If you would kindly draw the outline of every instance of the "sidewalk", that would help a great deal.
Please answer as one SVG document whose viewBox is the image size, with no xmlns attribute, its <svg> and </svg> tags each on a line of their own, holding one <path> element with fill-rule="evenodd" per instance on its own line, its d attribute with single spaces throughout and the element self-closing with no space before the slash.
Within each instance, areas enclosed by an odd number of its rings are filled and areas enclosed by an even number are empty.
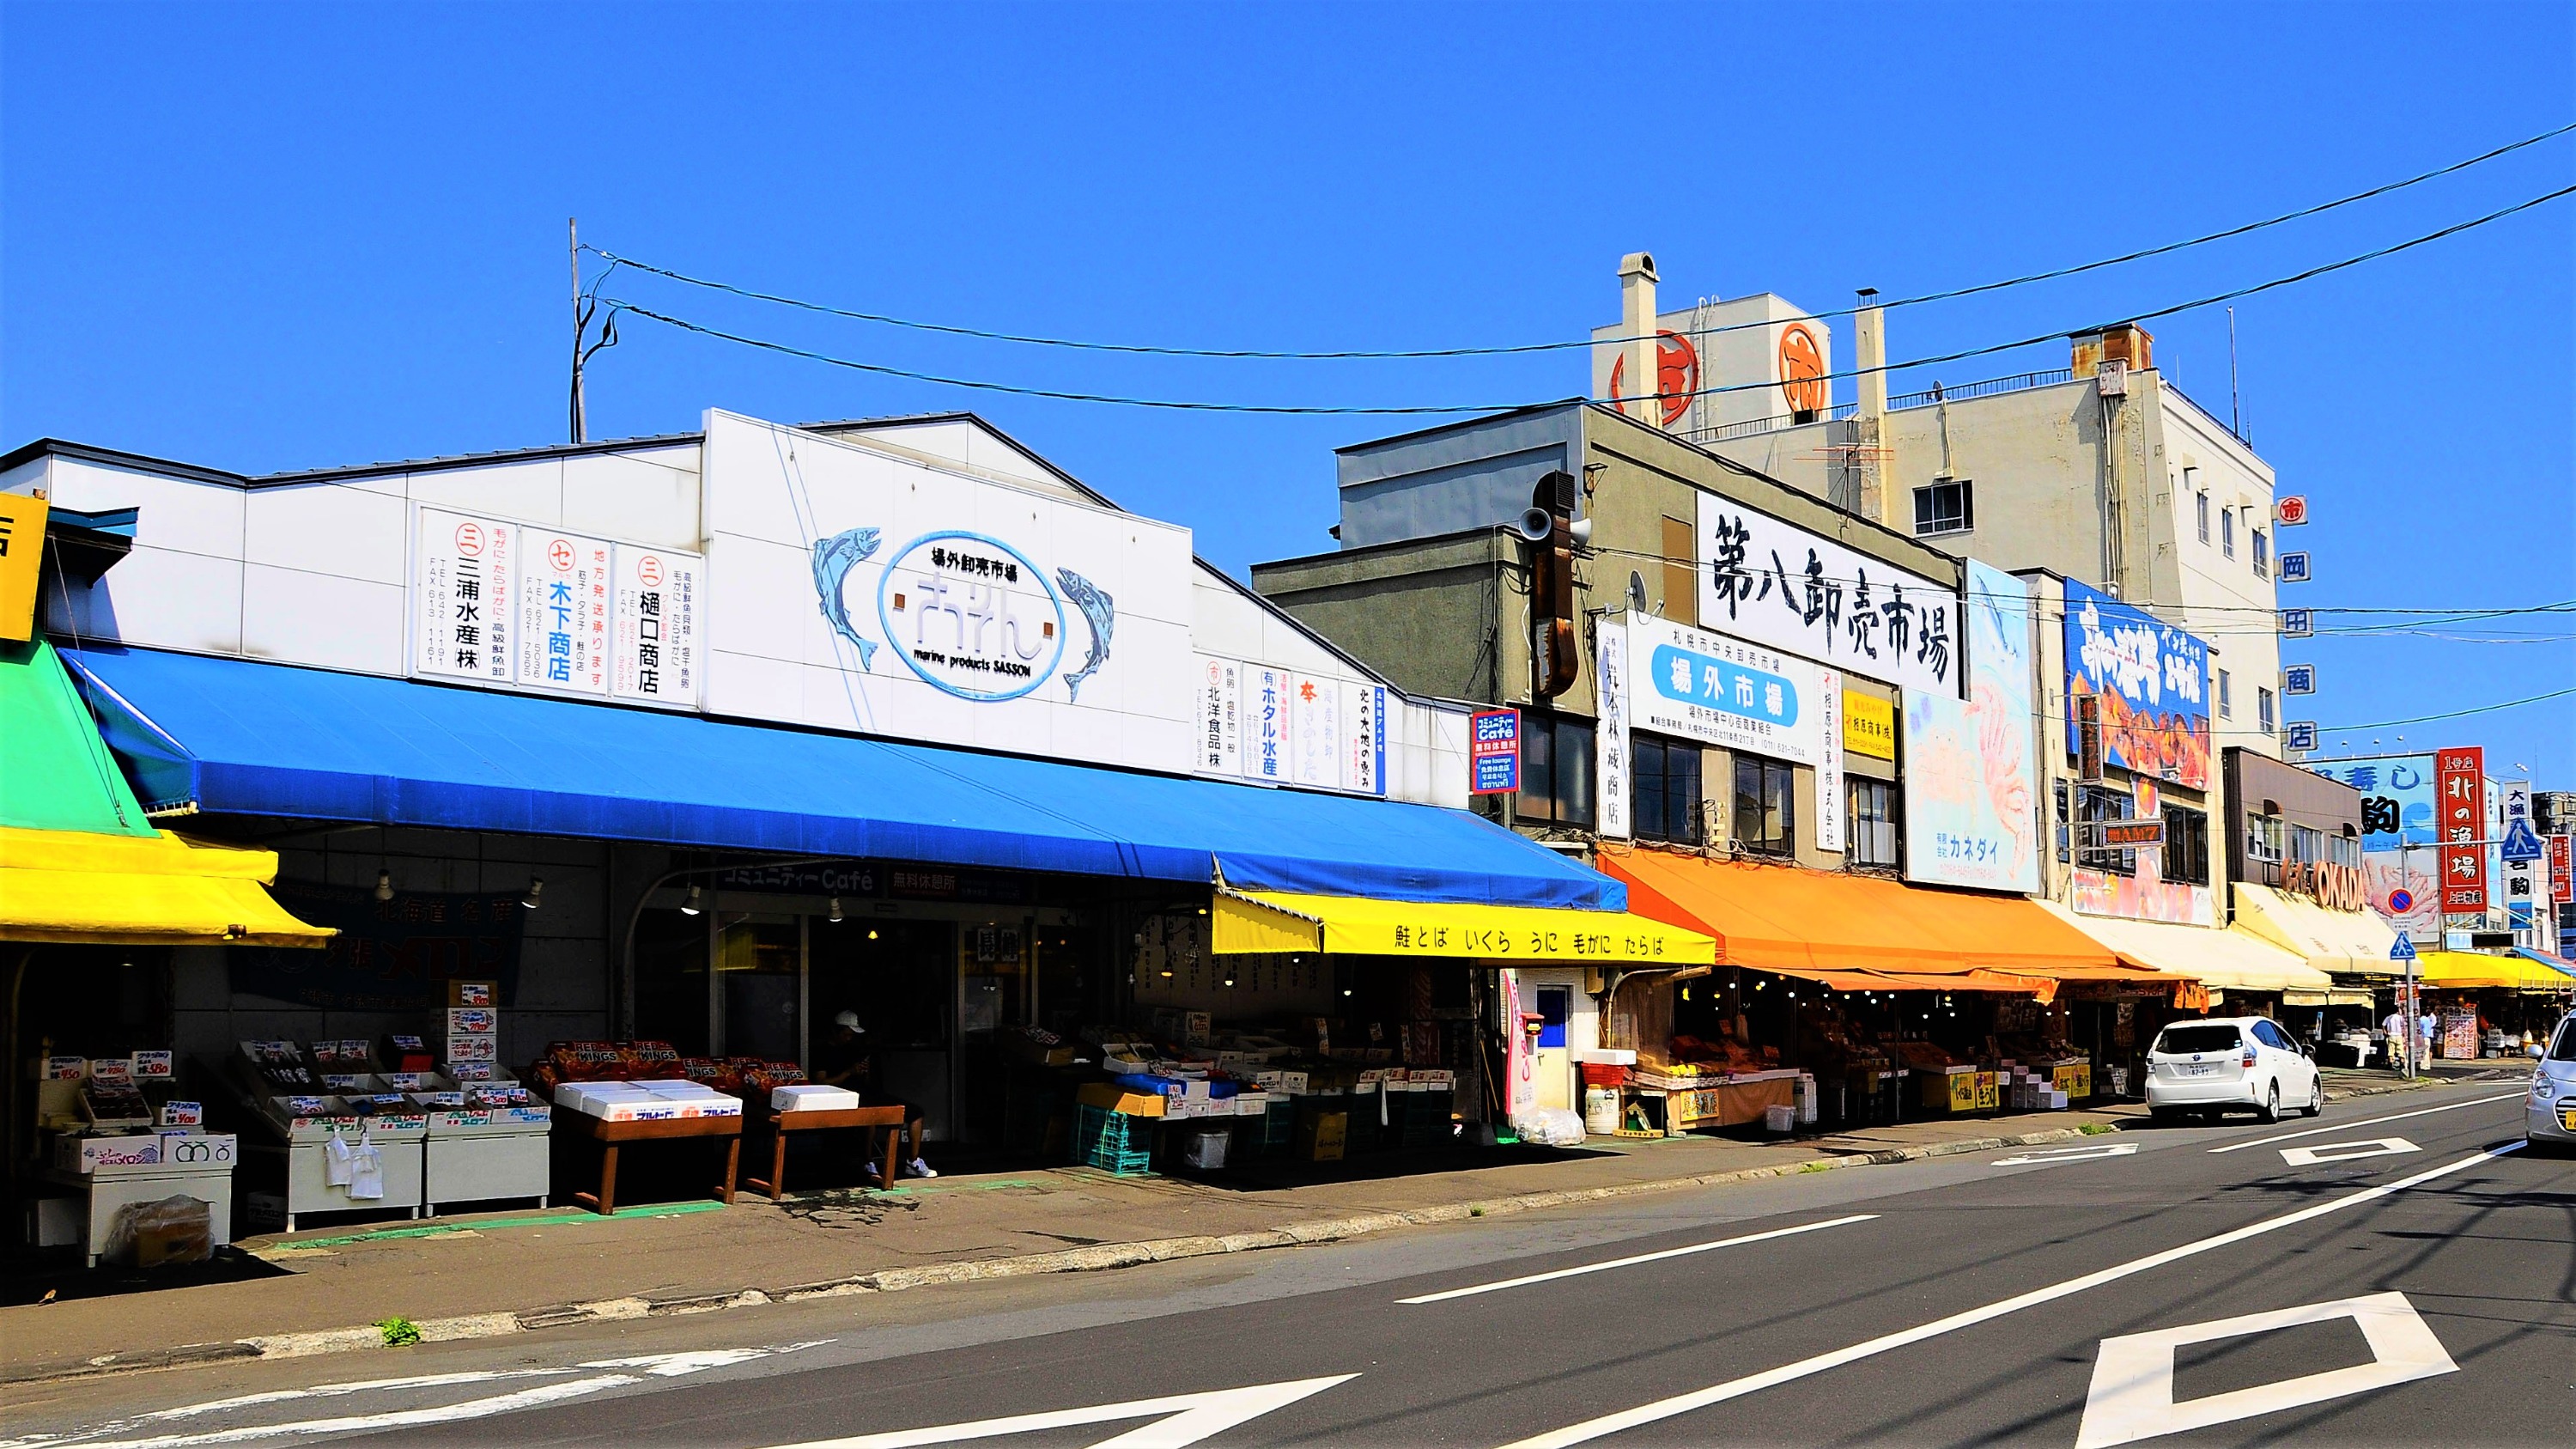
<svg viewBox="0 0 2576 1449">
<path fill-rule="evenodd" d="M 374 1322 L 401 1315 L 434 1340 L 496 1336 L 579 1322 L 727 1309 L 807 1296 L 857 1294 L 1027 1274 L 1083 1271 L 1340 1239 L 1390 1229 L 1668 1190 L 2073 1138 L 2144 1114 L 2129 1108 L 1916 1123 L 1802 1141 L 1750 1143 L 1715 1138 L 1597 1139 L 1587 1149 L 1508 1163 L 1358 1180 L 1296 1181 L 1315 1170 L 1287 1165 L 1224 1185 L 1170 1177 L 1121 1178 L 1083 1167 L 937 1179 L 883 1192 L 845 1190 L 794 1196 L 776 1205 L 757 1197 L 636 1207 L 607 1219 L 576 1210 L 496 1212 L 253 1237 L 240 1246 L 277 1270 L 274 1276 L 0 1309 L 0 1383 L 249 1357 L 281 1357 L 383 1346 Z"/>
</svg>

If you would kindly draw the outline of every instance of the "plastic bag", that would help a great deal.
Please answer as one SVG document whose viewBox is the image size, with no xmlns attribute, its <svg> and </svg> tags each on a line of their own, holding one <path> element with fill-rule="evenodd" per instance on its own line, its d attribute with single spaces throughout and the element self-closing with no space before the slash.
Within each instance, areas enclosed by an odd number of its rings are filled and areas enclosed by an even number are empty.
<svg viewBox="0 0 2576 1449">
<path fill-rule="evenodd" d="M 377 1200 L 385 1196 L 381 1150 L 373 1144 L 363 1128 L 357 1145 L 349 1151 L 349 1177 L 347 1185 L 348 1196 L 353 1200 Z"/>
<path fill-rule="evenodd" d="M 143 1267 L 206 1261 L 211 1255 L 213 1239 L 211 1205 L 183 1194 L 155 1201 L 127 1204 L 119 1208 L 111 1219 L 103 1256 L 120 1265 Z"/>
<path fill-rule="evenodd" d="M 347 1140 L 335 1134 L 328 1137 L 323 1144 L 323 1171 L 326 1186 L 345 1188 L 350 1185 L 352 1170 L 352 1152 Z"/>
<path fill-rule="evenodd" d="M 1583 1145 L 1586 1136 L 1581 1116 L 1572 1110 L 1552 1108 L 1529 1108 L 1514 1119 L 1513 1126 L 1525 1143 L 1553 1147 L 1570 1147 Z"/>
</svg>

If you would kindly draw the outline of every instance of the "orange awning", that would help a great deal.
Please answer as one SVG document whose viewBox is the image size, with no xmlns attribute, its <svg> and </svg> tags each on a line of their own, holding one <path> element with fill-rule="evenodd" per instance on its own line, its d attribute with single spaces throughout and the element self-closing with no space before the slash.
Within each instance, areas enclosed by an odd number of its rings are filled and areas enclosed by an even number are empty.
<svg viewBox="0 0 2576 1449">
<path fill-rule="evenodd" d="M 2027 899 L 1921 889 L 1895 881 L 1788 867 L 1731 862 L 1650 850 L 1602 851 L 1598 867 L 1630 885 L 1630 911 L 1717 937 L 1721 963 L 1821 980 L 1840 988 L 2017 991 L 2052 997 L 2056 983 L 2071 981 L 2170 983 L 2173 978 L 2122 964 L 2110 950 Z"/>
</svg>

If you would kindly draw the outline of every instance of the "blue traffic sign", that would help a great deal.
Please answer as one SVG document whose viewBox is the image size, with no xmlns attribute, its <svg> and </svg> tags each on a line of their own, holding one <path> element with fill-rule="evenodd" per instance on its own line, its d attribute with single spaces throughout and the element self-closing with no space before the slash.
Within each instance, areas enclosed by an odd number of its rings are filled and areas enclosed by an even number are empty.
<svg viewBox="0 0 2576 1449">
<path fill-rule="evenodd" d="M 2517 818 L 2510 822 L 2499 852 L 2501 858 L 2505 863 L 2522 864 L 2537 861 L 2545 854 L 2545 848 L 2524 819 Z"/>
<path fill-rule="evenodd" d="M 2417 952 L 2410 936 L 2400 932 L 2389 952 L 2389 958 L 2393 961 L 2408 961 L 2417 959 Z"/>
</svg>

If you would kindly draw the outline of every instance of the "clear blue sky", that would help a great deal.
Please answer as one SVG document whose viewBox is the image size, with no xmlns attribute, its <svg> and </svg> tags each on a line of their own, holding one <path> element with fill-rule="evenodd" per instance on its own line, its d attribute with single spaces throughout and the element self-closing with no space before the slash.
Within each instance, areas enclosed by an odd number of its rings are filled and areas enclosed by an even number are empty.
<svg viewBox="0 0 2576 1449">
<path fill-rule="evenodd" d="M 0 7 L 0 446 L 49 434 L 251 471 L 542 444 L 563 438 L 567 215 L 600 245 L 757 286 L 900 315 L 1081 337 L 1275 348 L 1430 346 L 1570 337 L 1615 317 L 1618 255 L 1654 251 L 1668 299 L 1774 290 L 1811 307 L 1971 283 L 2186 236 L 2390 180 L 2576 119 L 2576 10 L 2565 4 L 2176 6 L 1619 7 L 83 6 Z M 2576 597 L 2575 201 L 2251 302 L 2239 308 L 2246 421 L 2284 486 L 2314 500 L 2315 605 L 2500 607 Z M 1203 554 L 1227 568 L 1330 546 L 1332 447 L 1403 429 L 1404 420 L 1186 415 L 972 394 L 765 356 L 635 322 L 593 373 L 593 436 L 689 430 L 709 405 L 790 421 L 972 406 L 1129 507 L 1193 526 Z M 1064 389 L 1283 403 L 1517 403 L 1583 391 L 1581 352 L 1479 362 L 1276 364 L 1056 355 L 795 316 L 638 282 L 623 292 L 717 324 L 892 364 Z M 2430 230 L 2576 181 L 2576 137 L 2390 198 L 2175 258 L 1894 316 L 1898 358 L 2077 326 L 2256 280 Z M 2357 725 L 2576 685 L 2576 645 L 2399 638 L 2316 642 L 2324 693 L 2291 715 Z M 2576 699 L 2448 724 L 2330 732 L 2360 748 L 2484 743 L 2493 772 L 2576 788 Z M 2157 359 L 2203 402 L 2226 405 L 2224 313 L 2157 322 Z M 1941 369 L 1951 382 L 2063 364 L 2053 345 Z"/>
</svg>

